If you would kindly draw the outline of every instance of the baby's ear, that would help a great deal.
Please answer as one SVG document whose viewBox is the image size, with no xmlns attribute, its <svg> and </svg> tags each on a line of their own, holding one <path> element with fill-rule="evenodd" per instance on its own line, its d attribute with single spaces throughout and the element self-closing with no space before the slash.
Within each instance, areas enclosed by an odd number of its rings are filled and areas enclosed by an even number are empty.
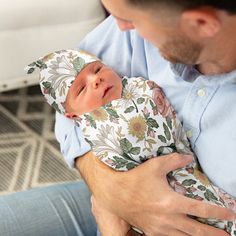
<svg viewBox="0 0 236 236">
<path fill-rule="evenodd" d="M 77 118 L 78 116 L 76 114 L 70 113 L 65 113 L 65 116 L 70 119 Z"/>
</svg>

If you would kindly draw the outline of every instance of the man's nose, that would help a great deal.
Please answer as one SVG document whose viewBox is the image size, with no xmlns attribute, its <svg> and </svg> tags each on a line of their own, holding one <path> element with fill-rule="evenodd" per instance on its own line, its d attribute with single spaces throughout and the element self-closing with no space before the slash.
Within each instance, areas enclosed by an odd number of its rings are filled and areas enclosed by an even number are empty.
<svg viewBox="0 0 236 236">
<path fill-rule="evenodd" d="M 130 30 L 135 28 L 133 24 L 130 22 L 118 19 L 116 19 L 117 23 L 118 26 L 121 31 L 125 31 Z"/>
</svg>

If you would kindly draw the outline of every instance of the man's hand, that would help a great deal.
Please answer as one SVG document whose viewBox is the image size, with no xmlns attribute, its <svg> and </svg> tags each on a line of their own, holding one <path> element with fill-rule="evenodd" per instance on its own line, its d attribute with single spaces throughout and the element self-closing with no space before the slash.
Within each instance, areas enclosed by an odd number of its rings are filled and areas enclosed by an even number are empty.
<svg viewBox="0 0 236 236">
<path fill-rule="evenodd" d="M 92 212 L 95 218 L 98 225 L 98 227 L 102 236 L 124 236 L 131 235 L 129 236 L 133 235 L 129 233 L 131 228 L 131 226 L 121 218 L 110 212 L 99 204 L 99 202 L 93 197 L 95 196 L 91 196 L 91 198 Z"/>
<path fill-rule="evenodd" d="M 127 172 L 117 172 L 113 170 L 94 157 L 92 153 L 88 153 L 86 156 L 77 159 L 76 164 L 92 192 L 100 204 L 129 223 L 144 231 L 146 235 L 150 236 L 155 235 L 182 236 L 186 235 L 197 236 L 224 236 L 229 235 L 223 231 L 208 225 L 203 224 L 186 216 L 190 215 L 205 218 L 214 218 L 226 220 L 236 219 L 234 213 L 227 209 L 212 205 L 188 198 L 177 193 L 170 187 L 167 181 L 166 176 L 169 172 L 183 167 L 191 163 L 192 159 L 178 154 L 172 154 L 156 158 L 152 158 L 139 166 Z"/>
</svg>

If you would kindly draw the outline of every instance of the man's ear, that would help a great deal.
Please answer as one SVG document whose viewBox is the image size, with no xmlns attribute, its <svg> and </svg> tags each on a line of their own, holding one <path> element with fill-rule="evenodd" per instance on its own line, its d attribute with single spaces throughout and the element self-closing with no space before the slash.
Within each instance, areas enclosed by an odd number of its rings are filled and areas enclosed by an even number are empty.
<svg viewBox="0 0 236 236">
<path fill-rule="evenodd" d="M 71 113 L 67 113 L 66 111 L 65 115 L 67 118 L 72 119 L 78 117 L 78 115 Z"/>
<path fill-rule="evenodd" d="M 199 8 L 191 10 L 187 10 L 182 13 L 181 20 L 181 27 L 182 29 L 190 38 L 201 39 L 211 38 L 212 37 L 218 33 L 221 27 L 221 22 L 220 17 L 217 10 L 212 8 L 204 7 L 203 8 Z"/>
</svg>

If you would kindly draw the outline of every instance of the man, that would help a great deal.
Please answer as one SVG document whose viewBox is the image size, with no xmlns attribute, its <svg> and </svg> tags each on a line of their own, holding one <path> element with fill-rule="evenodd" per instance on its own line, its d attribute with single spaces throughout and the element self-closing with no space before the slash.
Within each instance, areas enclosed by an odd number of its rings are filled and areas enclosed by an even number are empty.
<svg viewBox="0 0 236 236">
<path fill-rule="evenodd" d="M 156 54 L 156 58 L 150 54 L 150 45 L 145 41 L 139 43 L 133 32 L 125 35 L 131 43 L 131 49 L 124 45 L 125 40 L 115 41 L 112 45 L 106 44 L 113 48 L 113 55 L 108 56 L 106 51 L 112 50 L 103 48 L 98 44 L 98 49 L 91 47 L 91 43 L 82 45 L 85 49 L 93 52 L 109 63 L 123 74 L 132 73 L 137 76 L 141 75 L 154 80 L 165 90 L 166 94 L 176 109 L 187 131 L 193 147 L 206 174 L 218 185 L 236 197 L 235 186 L 236 179 L 232 165 L 234 158 L 234 148 L 235 135 L 231 132 L 229 127 L 234 125 L 236 117 L 236 111 L 229 104 L 230 110 L 222 110 L 226 103 L 230 103 L 230 95 L 234 96 L 234 86 L 236 74 L 225 74 L 236 69 L 236 46 L 234 38 L 236 27 L 236 17 L 233 13 L 236 9 L 236 5 L 231 2 L 210 1 L 209 5 L 203 4 L 199 1 L 162 1 L 102 0 L 105 6 L 115 18 L 120 29 L 124 31 L 135 29 L 143 37 L 157 47 L 164 58 L 169 61 L 180 64 L 170 65 Z M 222 218 L 227 217 L 227 213 L 199 203 L 195 201 L 178 196 L 169 189 L 164 176 L 170 171 L 185 165 L 189 162 L 181 157 L 174 155 L 157 160 L 153 160 L 141 167 L 127 173 L 115 173 L 98 164 L 91 158 L 84 157 L 76 159 L 76 164 L 97 199 L 101 201 L 110 210 L 119 215 L 130 223 L 143 229 L 147 235 L 161 234 L 166 235 L 221 235 L 218 231 L 189 219 L 186 214 L 204 217 L 217 217 Z M 107 34 L 103 34 L 102 40 L 107 41 L 107 37 L 119 37 L 115 34 L 111 36 L 108 26 Z M 231 133 L 230 142 L 226 142 L 220 134 L 227 134 Z M 127 192 L 121 183 L 131 183 Z M 163 176 L 154 176 L 158 171 L 162 171 Z M 215 169 L 221 169 L 225 173 L 221 175 Z M 139 193 L 134 194 L 136 189 L 140 189 Z M 127 67 L 123 64 L 131 65 L 131 69 Z M 89 173 L 91 169 L 95 169 L 94 173 Z M 231 87 L 230 92 L 225 87 Z M 140 49 L 142 43 L 144 50 Z M 226 145 L 227 151 L 222 147 Z M 150 61 L 156 59 L 156 63 Z M 105 176 L 111 176 L 108 180 Z M 146 206 L 144 202 L 150 202 Z M 227 86 L 222 86 L 225 82 Z M 221 160 L 224 155 L 225 160 Z M 138 200 L 134 197 L 138 195 Z"/>
<path fill-rule="evenodd" d="M 141 75 L 154 80 L 162 86 L 170 100 L 176 109 L 187 131 L 193 147 L 206 174 L 218 185 L 235 196 L 235 175 L 231 164 L 235 162 L 233 147 L 235 139 L 234 133 L 230 138 L 232 142 L 224 141 L 222 135 L 231 133 L 229 127 L 234 125 L 235 115 L 235 109 L 230 105 L 230 112 L 226 109 L 222 114 L 222 107 L 216 104 L 219 99 L 224 105 L 231 101 L 225 98 L 228 94 L 226 87 L 220 85 L 227 83 L 234 92 L 234 83 L 236 75 L 227 74 L 216 76 L 236 70 L 236 46 L 234 37 L 236 28 L 236 17 L 232 12 L 236 6 L 231 2 L 211 2 L 207 5 L 201 4 L 201 1 L 161 1 L 103 0 L 105 6 L 115 18 L 120 29 L 124 31 L 135 29 L 139 34 L 158 48 L 162 56 L 173 63 L 182 63 L 187 65 L 168 65 L 157 53 L 153 57 L 154 51 L 146 41 L 140 43 L 132 32 L 125 35 L 131 43 L 131 48 L 124 44 L 125 40 L 120 39 L 120 46 L 116 45 L 117 41 L 104 50 L 98 43 L 98 49 L 91 47 L 92 42 L 81 46 L 101 57 L 114 68 L 119 70 L 122 74 Z M 203 217 L 216 217 L 223 218 L 228 216 L 217 209 L 177 195 L 170 190 L 166 182 L 165 175 L 170 171 L 185 165 L 190 161 L 176 155 L 157 160 L 153 160 L 139 168 L 124 174 L 114 173 L 98 164 L 94 164 L 92 158 L 83 157 L 76 160 L 76 165 L 80 170 L 95 196 L 99 200 L 112 211 L 120 216 L 130 223 L 143 229 L 147 235 L 159 234 L 166 235 L 218 235 L 218 231 L 189 219 L 186 214 L 195 215 Z M 140 193 L 137 199 L 132 195 L 132 189 L 140 189 Z M 121 183 L 130 182 L 128 191 Z M 103 38 L 106 46 L 108 36 L 104 33 Z M 153 175 L 162 170 L 162 177 Z M 216 172 L 216 168 L 221 169 L 224 174 Z M 109 28 L 107 23 L 106 31 L 110 33 Z M 105 50 L 112 52 L 109 56 Z M 224 96 L 224 103 L 222 100 L 219 96 Z M 224 147 L 225 144 L 228 148 L 227 153 Z M 149 200 L 149 205 L 143 204 Z M 229 112 L 230 117 L 224 113 Z M 222 90 L 217 94 L 217 89 Z M 91 173 L 91 168 L 96 170 Z M 154 186 L 159 186 L 154 191 Z M 224 171 L 221 165 L 225 165 Z M 108 182 L 106 176 L 110 176 Z M 224 155 L 225 160 L 221 161 Z M 156 59 L 156 63 L 152 60 Z"/>
<path fill-rule="evenodd" d="M 214 183 L 221 187 L 236 197 L 234 145 L 236 137 L 234 130 L 236 115 L 236 109 L 234 105 L 235 96 L 236 60 L 236 46 L 235 42 L 236 28 L 236 5 L 232 0 L 214 1 L 183 0 L 176 1 L 172 0 L 101 0 L 105 6 L 115 18 L 120 29 L 127 32 L 122 32 L 117 29 L 113 17 L 110 17 L 81 43 L 80 47 L 96 55 L 121 74 L 129 76 L 143 76 L 155 81 L 164 89 L 165 93 L 173 105 L 187 132 L 193 148 L 198 157 L 204 171 Z M 205 235 L 224 236 L 225 232 L 210 226 L 199 223 L 186 215 L 191 215 L 210 218 L 233 219 L 235 215 L 229 211 L 181 196 L 171 189 L 166 180 L 166 174 L 172 170 L 182 167 L 190 163 L 191 159 L 176 154 L 158 158 L 154 158 L 134 169 L 125 173 L 115 172 L 98 161 L 86 155 L 75 159 L 88 151 L 89 147 L 80 135 L 80 130 L 62 117 L 57 115 L 56 133 L 61 145 L 62 151 L 71 165 L 75 164 L 80 171 L 97 201 L 113 213 L 118 215 L 129 223 L 141 229 L 148 235 L 170 235 L 179 236 L 194 235 L 198 236 Z M 54 188 L 34 192 L 34 199 L 32 193 L 24 194 L 3 199 L 9 204 L 19 199 L 23 202 L 26 196 L 31 199 L 30 203 L 25 203 L 22 213 L 32 211 L 31 217 L 45 219 L 44 224 L 39 225 L 27 219 L 32 224 L 29 228 L 39 235 L 46 235 L 49 231 L 59 235 L 65 235 L 68 229 L 68 235 L 94 235 L 95 225 L 89 211 L 87 191 L 79 185 L 62 188 L 58 191 Z M 38 201 L 38 212 L 45 208 L 50 215 L 46 217 L 32 210 L 36 201 Z M 0 216 L 10 218 L 5 210 Z M 26 225 L 27 221 L 18 228 L 28 233 L 22 225 Z M 63 224 L 64 230 L 53 231 Z M 48 199 L 52 201 L 56 208 L 47 203 Z M 43 197 L 45 192 L 49 193 L 46 201 Z M 73 197 L 64 198 L 70 191 Z M 15 229 L 15 235 L 28 235 L 19 233 Z M 59 218 L 54 215 L 64 215 Z M 60 195 L 59 201 L 55 196 Z M 0 204 L 0 210 L 4 206 Z M 105 220 L 101 220 L 104 225 Z"/>
</svg>

